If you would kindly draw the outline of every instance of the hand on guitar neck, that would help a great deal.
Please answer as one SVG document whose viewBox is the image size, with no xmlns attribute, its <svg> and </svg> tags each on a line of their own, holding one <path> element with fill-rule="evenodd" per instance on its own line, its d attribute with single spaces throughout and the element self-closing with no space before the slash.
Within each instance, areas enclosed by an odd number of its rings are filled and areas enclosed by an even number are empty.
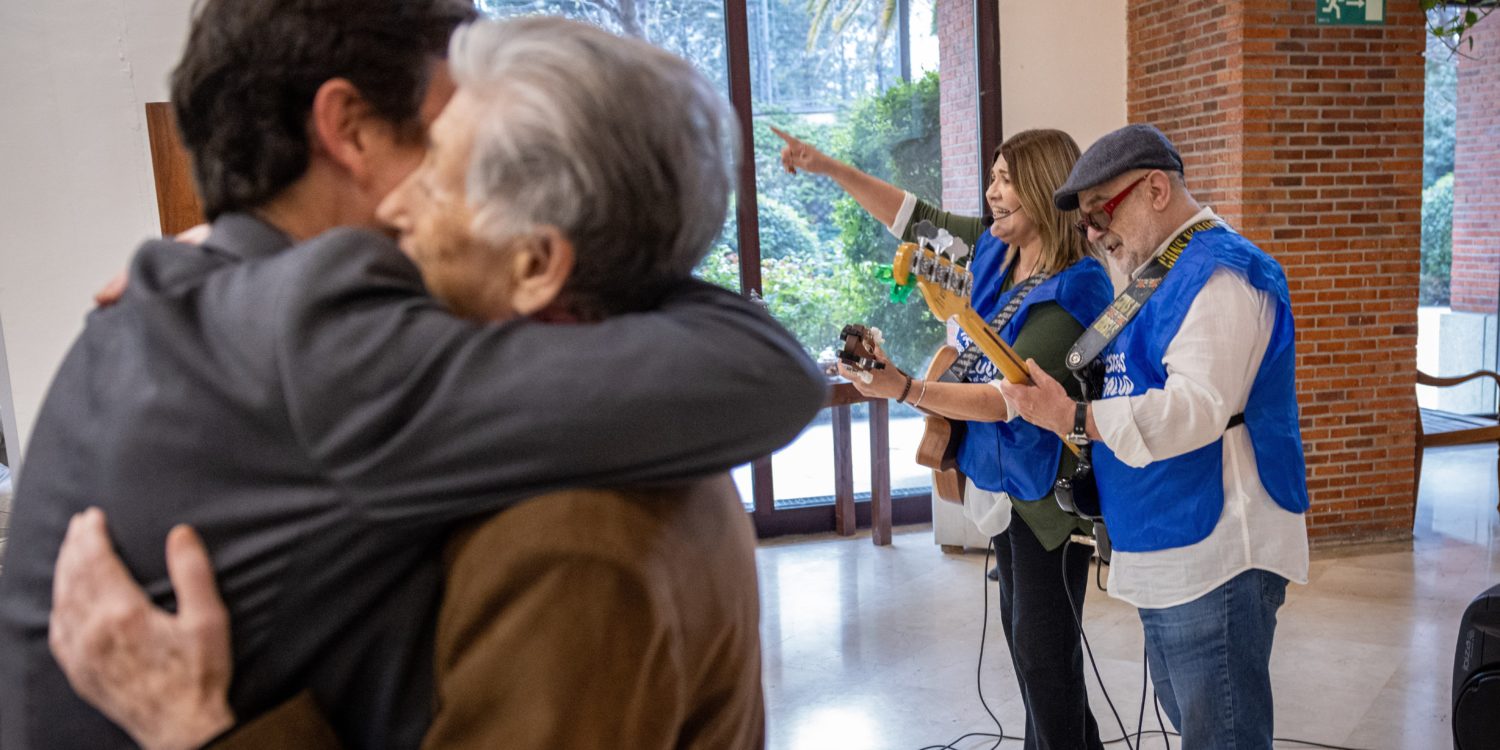
<svg viewBox="0 0 1500 750">
<path fill-rule="evenodd" d="M 957 350 L 945 346 L 936 353 L 923 380 L 915 380 L 890 364 L 888 357 L 880 345 L 881 338 L 878 329 L 868 329 L 863 326 L 849 325 L 842 330 L 843 349 L 838 352 L 838 374 L 849 380 L 863 396 L 902 400 L 911 403 L 926 415 L 924 432 L 918 446 L 916 461 L 919 465 L 932 469 L 934 492 L 940 499 L 961 503 L 964 479 L 956 464 L 958 440 L 962 427 L 946 418 L 922 409 L 920 405 L 930 384 L 942 376 L 957 358 Z"/>
<path fill-rule="evenodd" d="M 862 395 L 870 397 L 914 401 L 917 395 L 912 392 L 911 377 L 890 364 L 889 357 L 881 347 L 880 330 L 859 325 L 846 325 L 842 332 L 843 347 L 838 353 L 839 362 L 836 373 L 849 380 Z"/>
</svg>

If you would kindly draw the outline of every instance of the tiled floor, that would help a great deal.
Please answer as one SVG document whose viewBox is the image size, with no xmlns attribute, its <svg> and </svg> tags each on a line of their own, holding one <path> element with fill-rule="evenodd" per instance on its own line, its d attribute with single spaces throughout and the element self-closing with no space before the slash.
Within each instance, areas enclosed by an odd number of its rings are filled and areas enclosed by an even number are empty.
<svg viewBox="0 0 1500 750">
<path fill-rule="evenodd" d="M 799 750 L 915 749 L 946 743 L 969 731 L 995 731 L 976 693 L 976 668 L 984 609 L 983 554 L 945 555 L 932 543 L 930 529 L 900 531 L 891 547 L 875 548 L 864 535 L 857 538 L 816 537 L 766 543 L 759 555 L 770 747 Z M 1412 543 L 1315 552 L 1309 586 L 1292 586 L 1282 611 L 1273 660 L 1278 736 L 1363 748 L 1430 750 L 1450 747 L 1449 704 L 1458 619 L 1474 596 L 1500 582 L 1500 540 L 1494 447 L 1429 450 Z M 1085 607 L 1085 626 L 1107 688 L 1126 728 L 1133 732 L 1142 705 L 1142 639 L 1135 610 L 1092 589 Z M 989 622 L 981 680 L 985 698 L 1010 735 L 1021 735 L 1024 715 L 998 624 Z M 1091 676 L 1091 702 L 1106 739 L 1122 733 Z M 972 739 L 956 746 L 965 750 L 990 747 L 994 742 Z M 1143 748 L 1162 748 L 1161 739 L 1146 739 Z M 1147 728 L 1157 723 L 1147 703 Z M 1001 748 L 1020 748 L 1020 742 L 1006 741 Z"/>
</svg>

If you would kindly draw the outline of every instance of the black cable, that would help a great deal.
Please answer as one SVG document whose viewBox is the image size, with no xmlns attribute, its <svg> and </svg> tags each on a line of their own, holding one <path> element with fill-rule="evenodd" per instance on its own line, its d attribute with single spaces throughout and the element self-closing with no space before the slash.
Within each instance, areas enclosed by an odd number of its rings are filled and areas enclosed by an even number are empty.
<svg viewBox="0 0 1500 750">
<path fill-rule="evenodd" d="M 1142 736 L 1161 735 L 1168 749 L 1172 748 L 1170 737 L 1182 737 L 1178 732 L 1166 730 L 1158 697 L 1153 693 L 1153 705 L 1159 728 L 1155 730 L 1143 730 L 1147 675 L 1149 668 L 1149 654 L 1143 652 L 1143 682 L 1140 712 L 1134 746 L 1104 684 L 1080 618 L 1075 612 L 1070 589 L 1067 585 L 1067 551 L 1072 542 L 1069 538 L 1064 543 L 1062 561 L 1063 585 L 1074 620 L 1099 686 L 1122 732 L 1122 737 L 1101 741 L 1101 745 L 1111 745 L 1124 742 L 1130 750 L 1139 750 Z M 976 687 L 981 704 L 995 723 L 999 733 L 973 732 L 964 734 L 946 744 L 925 746 L 918 750 L 961 750 L 957 744 L 971 738 L 993 738 L 997 741 L 988 750 L 996 750 L 1004 740 L 1024 741 L 1024 737 L 1004 735 L 1003 725 L 984 699 L 982 684 L 982 667 L 987 634 L 989 609 L 988 600 L 988 577 L 984 579 L 983 613 L 979 657 L 976 666 Z M 1331 750 L 1360 750 L 1364 749 L 1289 738 L 1273 737 L 1273 743 L 1288 743 Z M 991 553 L 999 555 L 992 537 L 990 545 L 986 547 L 986 557 L 981 571 L 983 576 L 990 568 Z M 1099 582 L 1099 572 L 1102 568 L 1102 564 L 1095 566 L 1096 584 L 1107 591 Z"/>
<path fill-rule="evenodd" d="M 1162 716 L 1159 695 L 1155 688 L 1153 682 L 1153 706 L 1161 733 L 1166 744 L 1166 750 L 1171 750 L 1170 736 L 1166 729 Z"/>
<path fill-rule="evenodd" d="M 1102 740 L 1100 745 L 1106 745 L 1115 744 L 1124 741 L 1128 743 L 1129 737 L 1127 736 L 1122 736 L 1122 737 L 1109 740 Z M 1146 730 L 1142 732 L 1138 730 L 1138 735 L 1143 734 L 1147 736 L 1163 733 L 1158 730 Z M 1136 741 L 1139 742 L 1139 737 Z"/>
<path fill-rule="evenodd" d="M 1283 738 L 1273 737 L 1273 743 L 1291 743 L 1306 746 L 1325 748 L 1329 750 L 1365 750 L 1361 748 L 1354 748 L 1291 738 Z"/>
<path fill-rule="evenodd" d="M 990 568 L 990 560 L 992 551 L 998 559 L 998 551 L 993 536 L 986 550 L 986 558 L 981 569 L 983 584 L 983 614 L 978 661 L 976 667 L 976 688 L 980 702 L 996 725 L 998 733 L 973 732 L 965 734 L 943 745 L 929 745 L 918 750 L 958 750 L 954 745 L 969 738 L 995 738 L 996 742 L 989 750 L 997 749 L 1003 740 L 1008 738 L 1004 733 L 1003 724 L 989 707 L 984 697 L 982 683 L 982 667 L 987 636 L 989 608 L 988 599 L 988 589 L 989 581 L 986 575 Z M 1000 584 L 996 581 L 997 590 Z"/>
<path fill-rule="evenodd" d="M 997 737 L 997 735 L 990 733 L 975 732 L 965 734 L 946 744 L 942 745 L 932 745 L 921 748 L 918 750 L 960 750 L 954 746 L 963 741 L 972 737 L 981 737 L 986 738 Z M 1002 735 L 998 736 L 1002 739 L 1018 739 Z M 998 747 L 999 741 L 997 741 L 996 745 L 991 747 Z"/>
<path fill-rule="evenodd" d="M 1137 724 L 1136 740 L 1135 744 L 1137 748 L 1141 748 L 1141 737 L 1144 721 L 1144 710 L 1146 699 L 1147 673 L 1147 655 L 1143 644 L 1142 685 L 1140 703 Z"/>
<path fill-rule="evenodd" d="M 993 552 L 998 565 L 998 550 L 995 538 L 991 537 L 990 544 L 987 548 L 985 563 L 981 569 L 984 593 L 983 600 L 984 611 L 982 623 L 981 637 L 978 661 L 976 667 L 976 688 L 981 704 L 997 727 L 997 738 L 992 750 L 1000 745 L 1004 738 L 1003 724 L 988 705 L 984 697 L 982 683 L 982 665 L 987 636 L 988 614 L 989 616 L 988 591 L 989 581 L 987 575 L 990 565 L 991 552 Z M 995 584 L 997 588 L 997 598 L 1000 581 L 996 580 Z"/>
<path fill-rule="evenodd" d="M 1122 739 L 1131 750 L 1135 750 L 1135 746 L 1130 743 L 1128 738 L 1130 733 L 1125 728 L 1122 720 L 1110 697 L 1102 679 L 1076 607 L 1073 601 L 1068 583 L 1067 575 L 1068 549 L 1073 543 L 1070 538 L 1064 541 L 1062 560 L 1062 571 L 1063 587 L 1070 606 L 1069 611 L 1074 620 L 1080 636 L 1083 642 L 1092 668 L 1102 692 L 1122 732 Z"/>
</svg>

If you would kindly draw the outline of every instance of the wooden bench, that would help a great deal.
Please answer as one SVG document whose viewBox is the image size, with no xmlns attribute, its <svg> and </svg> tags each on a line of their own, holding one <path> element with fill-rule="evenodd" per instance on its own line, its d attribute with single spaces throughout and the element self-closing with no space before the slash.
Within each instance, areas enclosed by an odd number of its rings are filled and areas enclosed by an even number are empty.
<svg viewBox="0 0 1500 750">
<path fill-rule="evenodd" d="M 1428 447 L 1438 447 L 1493 443 L 1500 449 L 1500 423 L 1496 419 L 1462 414 L 1435 409 L 1418 408 L 1414 495 L 1419 491 L 1424 450 Z M 1451 387 L 1479 378 L 1489 378 L 1500 388 L 1500 375 L 1493 371 L 1481 370 L 1457 377 L 1436 377 L 1419 371 L 1417 373 L 1417 384 L 1438 387 Z M 1500 469 L 1500 458 L 1496 466 Z"/>
</svg>

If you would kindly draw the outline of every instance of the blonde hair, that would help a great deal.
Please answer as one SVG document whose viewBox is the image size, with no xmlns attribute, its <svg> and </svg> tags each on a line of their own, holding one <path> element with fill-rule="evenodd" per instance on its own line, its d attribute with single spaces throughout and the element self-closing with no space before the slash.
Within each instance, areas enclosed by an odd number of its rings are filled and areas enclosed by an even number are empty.
<svg viewBox="0 0 1500 750">
<path fill-rule="evenodd" d="M 1057 274 L 1093 252 L 1093 248 L 1073 226 L 1079 216 L 1077 211 L 1059 211 L 1052 201 L 1053 192 L 1064 184 L 1081 153 L 1074 139 L 1063 131 L 1052 129 L 1033 129 L 1020 132 L 1006 140 L 997 149 L 995 158 L 1004 160 L 1022 208 L 1036 226 L 1041 240 L 1041 257 L 1036 271 Z"/>
</svg>

